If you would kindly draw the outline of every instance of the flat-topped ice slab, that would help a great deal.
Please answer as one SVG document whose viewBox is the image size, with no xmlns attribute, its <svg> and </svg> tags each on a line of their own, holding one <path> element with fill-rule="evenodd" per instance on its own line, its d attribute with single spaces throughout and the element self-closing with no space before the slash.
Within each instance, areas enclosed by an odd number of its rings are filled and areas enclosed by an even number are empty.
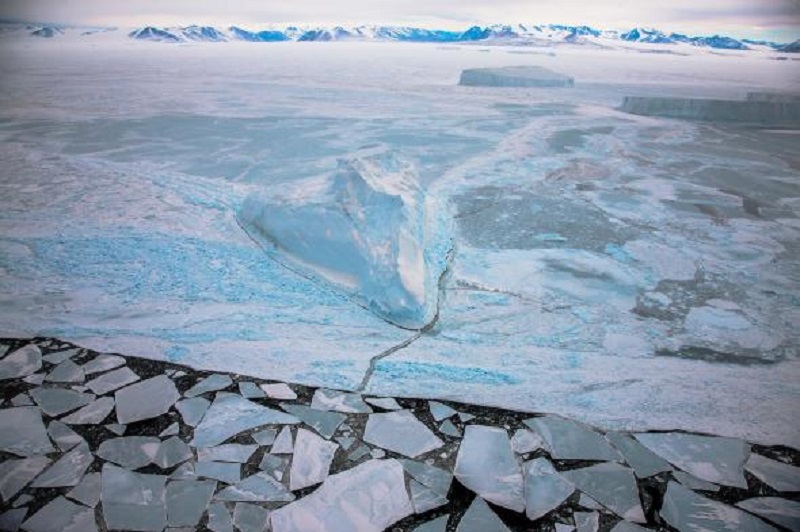
<svg viewBox="0 0 800 532">
<path fill-rule="evenodd" d="M 714 99 L 629 96 L 624 99 L 621 108 L 625 112 L 638 115 L 678 118 L 705 121 L 744 123 L 775 126 L 800 126 L 800 103 L 779 99 L 749 100 L 745 101 Z"/>
<path fill-rule="evenodd" d="M 570 77 L 540 66 L 510 66 L 495 68 L 475 68 L 462 71 L 459 84 L 463 86 L 511 87 L 574 87 L 574 79 Z"/>
</svg>

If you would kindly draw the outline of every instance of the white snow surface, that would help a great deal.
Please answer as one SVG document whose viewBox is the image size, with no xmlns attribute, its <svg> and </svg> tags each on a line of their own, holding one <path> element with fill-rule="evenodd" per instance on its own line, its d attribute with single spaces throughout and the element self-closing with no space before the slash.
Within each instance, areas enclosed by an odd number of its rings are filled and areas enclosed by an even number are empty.
<svg viewBox="0 0 800 532">
<path fill-rule="evenodd" d="M 632 115 L 618 111 L 624 96 L 745 99 L 748 92 L 793 93 L 800 91 L 800 62 L 774 60 L 778 53 L 721 51 L 675 46 L 672 53 L 656 53 L 644 42 L 614 49 L 566 44 L 557 48 L 452 46 L 392 43 L 189 43 L 173 45 L 122 40 L 99 33 L 86 39 L 3 39 L 0 48 L 0 334 L 59 336 L 93 348 L 335 389 L 356 390 L 375 357 L 415 336 L 352 301 L 365 291 L 299 276 L 253 242 L 236 222 L 247 198 L 290 194 L 302 182 L 336 174 L 338 161 L 369 145 L 381 145 L 412 165 L 424 200 L 450 204 L 454 251 L 434 329 L 376 363 L 366 388 L 370 393 L 451 399 L 563 415 L 608 429 L 683 429 L 800 447 L 797 399 L 800 394 L 798 266 L 800 259 L 800 167 L 794 130 L 758 129 Z M 462 69 L 537 65 L 575 78 L 573 89 L 460 87 Z M 420 296 L 420 276 L 398 276 L 392 284 Z M 389 173 L 378 167 L 375 190 L 386 190 Z M 387 271 L 420 272 L 396 263 Z"/>
</svg>

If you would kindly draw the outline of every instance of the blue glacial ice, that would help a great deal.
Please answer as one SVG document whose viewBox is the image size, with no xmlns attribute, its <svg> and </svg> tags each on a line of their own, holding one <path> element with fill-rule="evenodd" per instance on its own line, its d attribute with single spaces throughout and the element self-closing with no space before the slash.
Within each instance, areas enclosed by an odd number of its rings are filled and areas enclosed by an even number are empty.
<svg viewBox="0 0 800 532">
<path fill-rule="evenodd" d="M 324 280 L 350 296 L 355 301 L 390 322 L 408 329 L 422 329 L 436 317 L 438 310 L 439 282 L 446 269 L 451 246 L 450 219 L 446 203 L 426 195 L 413 166 L 382 147 L 371 147 L 359 151 L 351 157 L 341 159 L 335 173 L 302 181 L 287 187 L 258 192 L 247 198 L 240 213 L 244 228 L 277 257 L 305 275 Z"/>
</svg>

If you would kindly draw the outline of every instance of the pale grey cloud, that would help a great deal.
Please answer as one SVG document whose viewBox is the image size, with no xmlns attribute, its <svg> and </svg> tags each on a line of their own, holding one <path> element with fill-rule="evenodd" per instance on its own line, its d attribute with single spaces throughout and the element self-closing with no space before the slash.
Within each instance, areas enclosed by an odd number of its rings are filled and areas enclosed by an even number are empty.
<svg viewBox="0 0 800 532">
<path fill-rule="evenodd" d="M 668 30 L 699 31 L 715 31 L 743 34 L 754 34 L 774 32 L 800 33 L 800 0 L 227 0 L 0 0 L 0 16 L 7 18 L 75 23 L 122 25 L 195 23 L 259 25 L 291 22 L 348 24 L 360 23 L 415 24 L 460 27 L 475 23 L 518 22 L 584 24 L 620 29 L 641 25 L 657 27 Z"/>
</svg>

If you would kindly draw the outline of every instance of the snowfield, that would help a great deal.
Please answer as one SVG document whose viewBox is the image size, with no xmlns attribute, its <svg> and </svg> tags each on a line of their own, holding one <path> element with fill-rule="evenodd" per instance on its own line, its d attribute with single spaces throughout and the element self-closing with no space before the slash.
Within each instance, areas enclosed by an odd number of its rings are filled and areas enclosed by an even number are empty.
<svg viewBox="0 0 800 532">
<path fill-rule="evenodd" d="M 627 96 L 746 100 L 749 93 L 800 93 L 800 64 L 770 50 L 711 50 L 690 46 L 630 42 L 612 49 L 590 45 L 484 47 L 384 42 L 278 43 L 147 43 L 103 33 L 84 38 L 0 39 L 0 334 L 57 336 L 103 350 L 330 388 L 367 390 L 371 394 L 448 398 L 515 409 L 562 414 L 610 429 L 684 429 L 800 448 L 800 162 L 797 129 L 764 124 L 757 126 L 625 114 L 619 107 Z M 341 159 L 352 160 L 366 146 L 380 145 L 403 161 L 414 176 L 413 201 L 378 212 L 392 202 L 391 166 L 372 175 L 377 181 L 350 197 L 364 199 L 359 223 L 347 225 L 341 212 L 314 210 L 308 184 L 329 185 Z M 466 87 L 457 85 L 463 69 L 538 66 L 574 78 L 571 88 Z M 239 225 L 254 222 L 259 207 L 274 206 L 281 225 L 265 236 L 285 238 L 284 251 L 266 252 Z M 422 219 L 449 226 L 437 236 L 434 253 L 419 239 L 426 229 Z M 403 287 L 415 302 L 409 315 L 397 304 L 392 288 Z M 342 265 L 337 249 L 358 249 L 358 262 Z M 293 210 L 280 198 L 295 194 L 305 202 Z M 287 250 L 300 230 L 308 245 Z M 452 246 L 437 238 L 452 230 Z M 321 231 L 331 229 L 336 246 Z"/>
</svg>

